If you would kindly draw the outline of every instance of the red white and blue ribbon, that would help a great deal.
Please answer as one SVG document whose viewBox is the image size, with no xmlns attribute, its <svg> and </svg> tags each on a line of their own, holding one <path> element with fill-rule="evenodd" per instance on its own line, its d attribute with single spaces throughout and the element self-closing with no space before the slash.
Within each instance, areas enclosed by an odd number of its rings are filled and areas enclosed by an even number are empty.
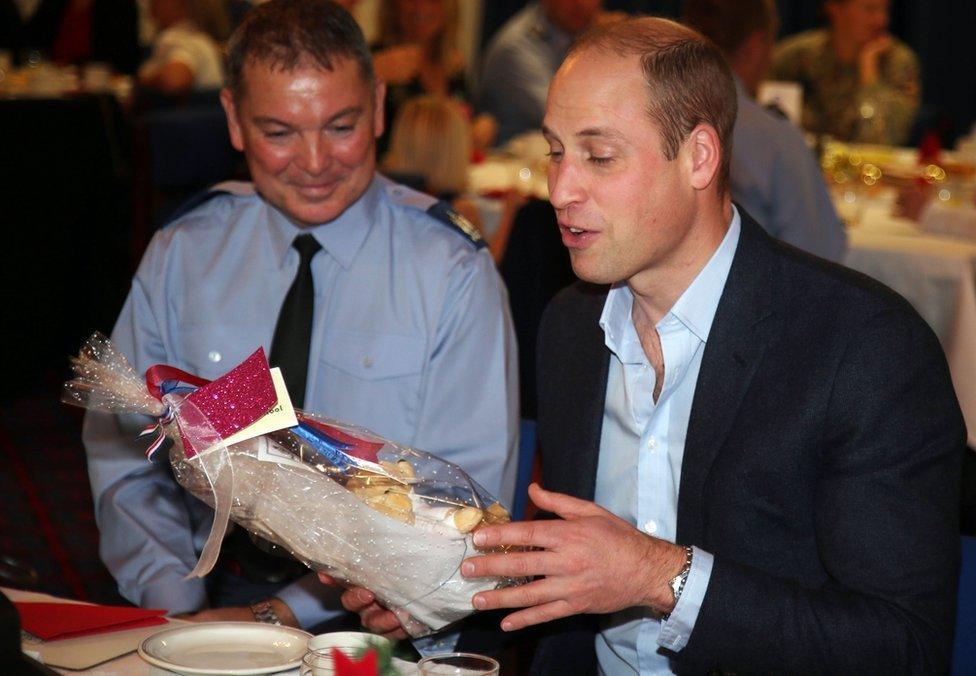
<svg viewBox="0 0 976 676">
<path fill-rule="evenodd" d="M 146 458 L 151 461 L 155 452 L 162 446 L 165 441 L 166 437 L 164 426 L 172 423 L 175 417 L 175 414 L 171 406 L 167 406 L 164 414 L 158 418 L 156 422 L 149 425 L 137 436 L 141 438 L 151 434 L 156 433 L 156 437 L 145 451 Z"/>
</svg>

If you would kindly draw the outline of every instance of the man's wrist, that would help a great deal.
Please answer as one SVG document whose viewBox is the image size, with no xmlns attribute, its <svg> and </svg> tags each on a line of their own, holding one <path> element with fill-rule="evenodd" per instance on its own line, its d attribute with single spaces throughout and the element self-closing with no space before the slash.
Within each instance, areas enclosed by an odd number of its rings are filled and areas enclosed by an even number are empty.
<svg viewBox="0 0 976 676">
<path fill-rule="evenodd" d="M 686 563 L 686 547 L 655 539 L 650 537 L 652 541 L 651 548 L 666 548 L 663 553 L 659 550 L 655 557 L 659 563 L 654 567 L 652 587 L 649 591 L 647 604 L 656 613 L 660 615 L 666 615 L 673 611 L 675 603 L 674 594 L 670 584 L 672 579 L 684 570 Z"/>
<path fill-rule="evenodd" d="M 288 605 L 276 597 L 272 597 L 255 603 L 249 607 L 256 621 L 271 624 L 279 624 L 294 627 L 298 627 L 298 621 Z"/>
</svg>

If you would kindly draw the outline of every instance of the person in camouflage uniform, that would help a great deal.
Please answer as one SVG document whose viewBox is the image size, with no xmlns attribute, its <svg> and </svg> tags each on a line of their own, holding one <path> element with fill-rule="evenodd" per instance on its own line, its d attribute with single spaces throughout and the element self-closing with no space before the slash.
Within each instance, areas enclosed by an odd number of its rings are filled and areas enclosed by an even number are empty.
<svg viewBox="0 0 976 676">
<path fill-rule="evenodd" d="M 786 39 L 776 48 L 770 79 L 798 81 L 802 86 L 804 94 L 803 125 L 807 130 L 819 134 L 828 134 L 841 140 L 870 143 L 901 144 L 906 141 L 919 104 L 919 69 L 916 56 L 909 47 L 888 33 L 888 0 L 825 0 L 824 8 L 830 24 L 828 28 L 808 31 Z"/>
</svg>

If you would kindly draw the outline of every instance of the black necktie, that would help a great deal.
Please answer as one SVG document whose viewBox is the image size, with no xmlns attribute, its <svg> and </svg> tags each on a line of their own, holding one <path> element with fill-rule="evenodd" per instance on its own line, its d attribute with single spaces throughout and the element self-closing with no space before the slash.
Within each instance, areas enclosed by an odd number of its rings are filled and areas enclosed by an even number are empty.
<svg viewBox="0 0 976 676">
<path fill-rule="evenodd" d="M 269 359 L 270 365 L 280 367 L 293 405 L 299 408 L 303 406 L 306 386 L 314 302 L 314 287 L 310 261 L 322 246 L 309 234 L 296 236 L 292 246 L 299 252 L 300 260 L 296 276 L 282 303 L 272 341 Z M 245 577 L 252 582 L 283 584 L 308 571 L 302 564 L 292 559 L 285 550 L 252 533 L 247 533 L 242 529 L 236 529 L 230 534 L 224 548 L 240 566 Z M 255 597 L 247 603 L 259 600 Z"/>
<path fill-rule="evenodd" d="M 300 260 L 296 276 L 283 301 L 276 325 L 271 347 L 269 361 L 271 365 L 280 367 L 294 407 L 301 408 L 304 403 L 311 338 L 314 301 L 314 287 L 311 266 L 312 257 L 322 248 L 311 234 L 303 234 L 296 237 L 291 245 L 299 252 Z"/>
</svg>

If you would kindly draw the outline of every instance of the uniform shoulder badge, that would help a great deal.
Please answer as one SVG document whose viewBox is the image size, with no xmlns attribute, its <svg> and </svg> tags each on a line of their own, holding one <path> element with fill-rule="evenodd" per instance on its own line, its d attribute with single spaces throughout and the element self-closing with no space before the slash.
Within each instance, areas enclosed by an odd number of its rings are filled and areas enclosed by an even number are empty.
<svg viewBox="0 0 976 676">
<path fill-rule="evenodd" d="M 453 209 L 449 203 L 442 201 L 438 201 L 427 209 L 427 213 L 448 226 L 460 233 L 476 247 L 480 249 L 486 247 L 487 245 L 476 226 L 462 215 Z"/>
</svg>

